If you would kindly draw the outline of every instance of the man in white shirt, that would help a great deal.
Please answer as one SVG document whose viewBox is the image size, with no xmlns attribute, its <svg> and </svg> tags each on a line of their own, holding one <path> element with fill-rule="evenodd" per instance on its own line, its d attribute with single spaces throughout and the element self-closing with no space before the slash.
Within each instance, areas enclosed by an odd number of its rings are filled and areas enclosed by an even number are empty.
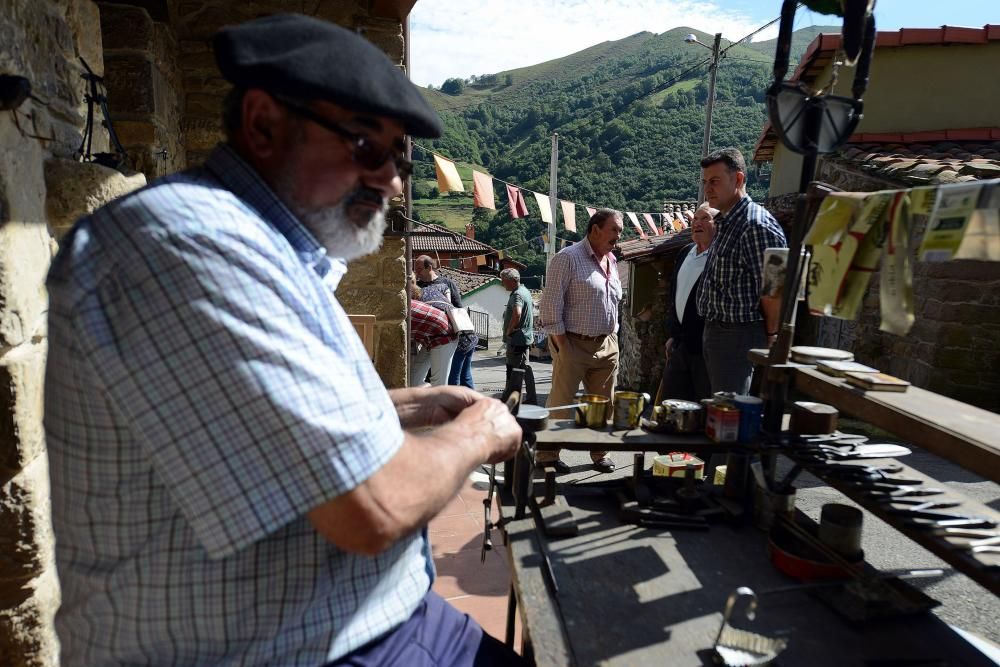
<svg viewBox="0 0 1000 667">
<path fill-rule="evenodd" d="M 704 319 L 697 313 L 697 288 L 707 261 L 708 251 L 714 236 L 714 216 L 719 212 L 705 203 L 698 208 L 692 223 L 692 238 L 694 242 L 681 250 L 676 262 L 667 322 L 669 338 L 665 345 L 666 363 L 657 399 L 676 399 L 699 400 L 711 394 L 710 383 L 702 351 L 702 338 Z"/>
</svg>

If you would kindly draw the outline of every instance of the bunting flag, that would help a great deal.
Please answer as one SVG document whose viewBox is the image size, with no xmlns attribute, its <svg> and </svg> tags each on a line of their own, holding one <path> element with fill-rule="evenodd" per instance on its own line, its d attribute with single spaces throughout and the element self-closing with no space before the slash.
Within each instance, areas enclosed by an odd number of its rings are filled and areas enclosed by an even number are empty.
<svg viewBox="0 0 1000 667">
<path fill-rule="evenodd" d="M 575 204 L 571 202 L 560 200 L 564 223 L 564 229 L 571 231 L 577 231 L 575 220 Z"/>
<path fill-rule="evenodd" d="M 551 206 L 550 201 L 548 196 L 537 192 L 533 192 L 537 204 L 540 210 L 542 221 L 546 223 L 552 223 Z"/>
<path fill-rule="evenodd" d="M 486 257 L 483 255 L 479 255 L 475 257 L 477 267 L 485 265 L 487 262 Z"/>
<path fill-rule="evenodd" d="M 596 209 L 594 208 L 589 207 L 585 207 L 587 211 L 588 215 L 588 220 L 596 213 Z"/>
<path fill-rule="evenodd" d="M 496 210 L 493 186 L 493 179 L 487 174 L 473 170 L 473 179 L 474 191 L 473 206 L 475 207 Z"/>
<path fill-rule="evenodd" d="M 548 234 L 543 233 L 542 236 L 543 245 L 547 247 L 549 240 Z"/>
<path fill-rule="evenodd" d="M 675 212 L 673 220 L 671 222 L 672 229 L 676 232 L 680 231 L 687 227 L 686 222 L 680 212 Z"/>
<path fill-rule="evenodd" d="M 646 239 L 647 235 L 646 234 L 639 223 L 637 216 L 634 212 L 626 212 L 627 217 L 631 222 L 639 234 L 641 238 Z"/>
<path fill-rule="evenodd" d="M 647 225 L 654 235 L 657 236 L 661 235 L 661 232 L 656 225 L 651 214 L 647 213 L 642 213 L 643 217 L 647 224 Z"/>
<path fill-rule="evenodd" d="M 454 163 L 438 155 L 434 155 L 436 174 L 439 190 L 442 194 L 453 191 L 460 192 L 464 192 L 464 187 L 456 167 Z"/>
<path fill-rule="evenodd" d="M 500 260 L 503 260 L 505 257 L 505 253 L 503 250 L 499 250 L 498 252 L 498 256 Z"/>
<path fill-rule="evenodd" d="M 506 183 L 507 193 L 510 207 L 511 217 L 513 219 L 524 217 L 528 215 L 526 204 L 522 193 L 517 187 Z"/>
</svg>

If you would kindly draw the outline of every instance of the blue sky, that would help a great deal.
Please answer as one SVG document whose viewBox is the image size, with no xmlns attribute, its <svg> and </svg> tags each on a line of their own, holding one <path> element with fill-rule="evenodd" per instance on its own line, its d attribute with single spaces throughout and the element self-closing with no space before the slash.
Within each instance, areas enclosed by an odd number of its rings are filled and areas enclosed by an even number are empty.
<svg viewBox="0 0 1000 667">
<path fill-rule="evenodd" d="M 681 26 L 689 26 L 709 33 L 722 32 L 725 39 L 739 39 L 779 15 L 781 0 L 487 0 L 477 3 L 466 0 L 418 0 L 411 15 L 411 76 L 418 85 L 439 85 L 447 78 L 493 73 L 562 57 L 602 41 L 619 39 L 644 30 L 659 33 Z M 934 27 L 948 25 L 980 27 L 987 23 L 1000 24 L 1000 0 L 951 0 L 947 2 L 924 0 L 876 0 L 876 20 L 880 30 L 894 30 L 904 27 Z M 796 16 L 796 28 L 837 23 L 837 19 L 800 9 Z M 776 24 L 757 39 L 773 38 L 777 32 Z"/>
</svg>

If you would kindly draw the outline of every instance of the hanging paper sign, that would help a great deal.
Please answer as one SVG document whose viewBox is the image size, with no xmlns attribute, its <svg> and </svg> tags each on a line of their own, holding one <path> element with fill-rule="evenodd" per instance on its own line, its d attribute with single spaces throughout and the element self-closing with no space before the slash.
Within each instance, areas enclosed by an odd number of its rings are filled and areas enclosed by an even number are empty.
<svg viewBox="0 0 1000 667">
<path fill-rule="evenodd" d="M 657 236 L 662 234 L 659 229 L 654 222 L 652 215 L 649 213 L 642 213 L 643 217 L 646 222 L 648 227 L 653 234 Z"/>
<path fill-rule="evenodd" d="M 515 219 L 527 216 L 527 208 L 521 191 L 516 187 L 506 183 L 508 199 L 510 208 L 511 218 Z"/>
<path fill-rule="evenodd" d="M 923 240 L 919 249 L 919 259 L 927 261 L 946 261 L 952 259 L 960 247 L 970 219 L 976 209 L 983 186 L 983 182 L 974 182 L 940 186 L 934 211 L 931 215 Z"/>
<path fill-rule="evenodd" d="M 637 215 L 633 212 L 626 212 L 627 217 L 631 222 L 641 238 L 646 239 L 647 237 L 646 233 L 643 230 L 638 220 Z"/>
<path fill-rule="evenodd" d="M 910 192 L 905 191 L 896 192 L 886 216 L 886 240 L 879 283 L 881 320 L 880 330 L 902 336 L 908 333 L 914 321 L 913 276 L 911 238 Z"/>
<path fill-rule="evenodd" d="M 569 231 L 577 231 L 575 220 L 575 204 L 571 202 L 560 200 L 562 211 L 564 224 L 564 228 Z"/>
<path fill-rule="evenodd" d="M 535 199 L 540 211 L 542 221 L 546 223 L 552 223 L 551 206 L 550 201 L 548 196 L 541 194 L 537 192 L 533 192 Z"/>
<path fill-rule="evenodd" d="M 454 163 L 438 155 L 434 155 L 436 174 L 439 190 L 443 194 L 451 191 L 464 192 L 464 187 L 456 167 Z"/>
<path fill-rule="evenodd" d="M 492 177 L 484 173 L 473 170 L 473 181 L 474 189 L 473 206 L 476 207 L 496 210 L 494 196 L 493 181 Z"/>
<path fill-rule="evenodd" d="M 1000 180 L 985 184 L 977 209 L 973 213 L 961 244 L 954 258 L 959 259 L 974 259 L 982 261 L 1000 261 Z"/>
</svg>

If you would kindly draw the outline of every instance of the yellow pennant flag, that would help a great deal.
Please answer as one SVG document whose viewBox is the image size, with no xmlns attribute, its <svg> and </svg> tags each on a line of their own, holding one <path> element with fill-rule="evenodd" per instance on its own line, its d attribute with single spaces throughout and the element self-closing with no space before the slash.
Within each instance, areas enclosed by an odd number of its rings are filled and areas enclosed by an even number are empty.
<svg viewBox="0 0 1000 667">
<path fill-rule="evenodd" d="M 436 174 L 439 190 L 442 194 L 453 191 L 464 192 L 464 187 L 456 167 L 454 163 L 438 155 L 434 155 Z"/>
<path fill-rule="evenodd" d="M 569 231 L 577 231 L 575 220 L 575 204 L 572 202 L 560 200 L 564 222 L 564 228 Z"/>
<path fill-rule="evenodd" d="M 539 207 L 542 221 L 546 223 L 552 223 L 551 206 L 550 201 L 548 196 L 533 191 L 533 194 Z"/>
<path fill-rule="evenodd" d="M 492 177 L 487 174 L 473 170 L 473 177 L 474 191 L 473 206 L 476 207 L 496 210 L 495 203 Z"/>
<path fill-rule="evenodd" d="M 498 251 L 498 255 L 501 260 L 505 258 L 505 253 L 503 250 L 499 250 L 501 251 Z"/>
<path fill-rule="evenodd" d="M 548 234 L 544 233 L 543 232 L 542 237 L 543 242 L 547 247 L 549 240 Z"/>
</svg>

